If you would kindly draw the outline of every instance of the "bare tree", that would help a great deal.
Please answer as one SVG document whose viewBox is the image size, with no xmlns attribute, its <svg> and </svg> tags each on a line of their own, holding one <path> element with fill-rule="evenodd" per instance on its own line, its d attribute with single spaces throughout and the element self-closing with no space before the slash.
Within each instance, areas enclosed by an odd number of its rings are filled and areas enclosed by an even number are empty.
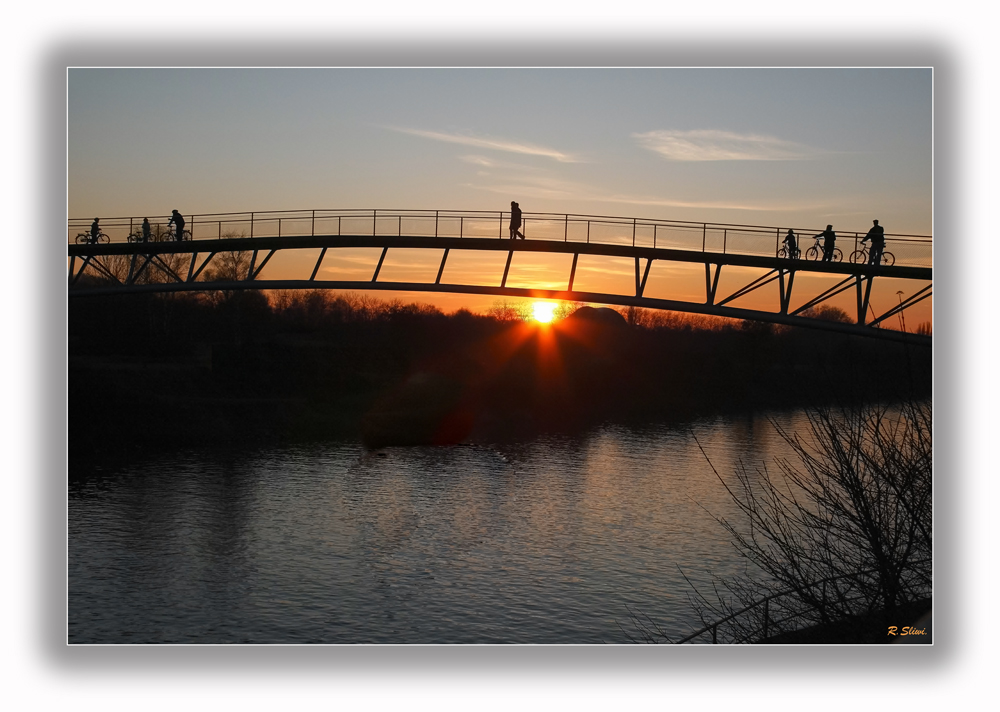
<svg viewBox="0 0 1000 712">
<path fill-rule="evenodd" d="M 487 310 L 486 315 L 498 321 L 505 322 L 509 322 L 526 321 L 531 318 L 532 311 L 529 302 L 509 302 L 506 300 L 498 300 Z"/>
<path fill-rule="evenodd" d="M 812 318 L 820 320 L 845 323 L 854 323 L 854 321 L 846 311 L 838 307 L 831 305 L 818 305 L 805 310 L 800 314 L 804 317 Z"/>
<path fill-rule="evenodd" d="M 245 280 L 249 274 L 249 270 L 252 252 L 243 250 L 219 251 L 205 270 L 203 278 L 204 281 L 238 281 Z M 235 239 L 247 237 L 244 232 L 229 232 L 222 235 L 222 239 Z"/>
<path fill-rule="evenodd" d="M 711 593 L 691 585 L 690 603 L 706 627 L 723 620 L 714 632 L 729 642 L 750 642 L 779 632 L 866 616 L 891 624 L 899 610 L 930 597 L 932 541 L 932 453 L 930 404 L 910 402 L 897 407 L 876 406 L 810 411 L 805 434 L 789 432 L 771 422 L 794 453 L 794 459 L 775 459 L 776 473 L 765 466 L 751 471 L 741 464 L 732 486 L 717 474 L 742 515 L 739 521 L 717 518 L 742 556 L 753 565 L 745 575 L 715 579 Z M 650 619 L 629 611 L 636 638 L 648 642 L 670 641 Z"/>
</svg>

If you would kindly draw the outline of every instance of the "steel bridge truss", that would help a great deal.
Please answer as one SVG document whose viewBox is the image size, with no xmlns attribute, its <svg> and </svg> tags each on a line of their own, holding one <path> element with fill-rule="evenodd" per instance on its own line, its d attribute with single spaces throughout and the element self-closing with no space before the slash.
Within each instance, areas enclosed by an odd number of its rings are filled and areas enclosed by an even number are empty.
<svg viewBox="0 0 1000 712">
<path fill-rule="evenodd" d="M 155 292 L 290 289 L 322 289 L 445 292 L 576 301 L 677 311 L 823 329 L 930 345 L 930 337 L 879 328 L 887 319 L 932 296 L 931 283 L 882 314 L 869 319 L 871 289 L 876 276 L 931 282 L 933 270 L 923 267 L 833 263 L 687 250 L 545 240 L 526 241 L 502 239 L 408 236 L 346 235 L 316 235 L 299 237 L 232 238 L 170 242 L 87 245 L 69 245 L 69 292 L 70 296 Z M 705 302 L 697 302 L 644 297 L 651 266 L 654 260 L 683 263 L 702 263 L 705 270 Z M 514 252 L 572 254 L 572 262 L 565 291 L 507 287 Z M 580 255 L 631 258 L 635 266 L 635 294 L 592 293 L 573 290 Z M 451 250 L 506 251 L 506 263 L 498 286 L 441 283 Z M 390 248 L 442 250 L 442 257 L 434 282 L 379 282 L 379 275 Z M 382 248 L 371 280 L 323 280 L 316 277 L 329 250 L 351 248 Z M 317 249 L 321 252 L 307 279 L 260 279 L 262 270 L 279 250 Z M 856 321 L 852 324 L 815 319 L 804 315 L 808 310 L 852 288 L 856 294 Z M 798 272 L 838 275 L 841 281 L 792 310 L 793 285 Z M 250 254 L 249 263 L 236 278 L 205 280 L 201 276 L 219 254 Z M 768 270 L 726 296 L 719 299 L 719 280 L 724 266 L 762 268 Z M 734 301 L 777 281 L 779 310 L 774 312 L 730 306 Z M 190 255 L 185 275 L 180 273 L 163 258 L 172 254 Z M 111 267 L 107 258 L 116 256 L 128 256 L 128 273 Z M 80 280 L 89 267 L 102 279 L 100 285 L 86 284 Z"/>
</svg>

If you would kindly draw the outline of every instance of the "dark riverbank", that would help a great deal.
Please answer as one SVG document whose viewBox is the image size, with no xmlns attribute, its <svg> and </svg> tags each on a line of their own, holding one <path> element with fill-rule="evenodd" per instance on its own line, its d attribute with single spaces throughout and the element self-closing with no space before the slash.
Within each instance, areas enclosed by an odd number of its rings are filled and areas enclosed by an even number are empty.
<svg viewBox="0 0 1000 712">
<path fill-rule="evenodd" d="M 931 624 L 932 599 L 925 599 L 904 605 L 889 618 L 883 610 L 842 620 L 784 633 L 762 640 L 759 644 L 811 644 L 815 645 L 848 644 L 933 644 Z"/>
<path fill-rule="evenodd" d="M 726 328 L 645 328 L 585 311 L 551 326 L 459 313 L 447 316 L 427 307 L 305 295 L 278 307 L 256 292 L 209 297 L 132 296 L 70 299 L 69 344 L 70 453 L 95 457 L 198 445 L 237 445 L 362 437 L 370 446 L 516 439 L 547 431 L 580 429 L 602 421 L 640 422 L 684 420 L 708 414 L 929 396 L 931 383 L 931 349 L 818 331 L 737 322 Z"/>
</svg>

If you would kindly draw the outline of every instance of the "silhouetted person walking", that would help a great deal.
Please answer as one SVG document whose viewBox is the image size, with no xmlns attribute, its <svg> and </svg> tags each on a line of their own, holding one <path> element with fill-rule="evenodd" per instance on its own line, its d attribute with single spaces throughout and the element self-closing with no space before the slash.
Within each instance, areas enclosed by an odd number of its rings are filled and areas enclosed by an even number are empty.
<svg viewBox="0 0 1000 712">
<path fill-rule="evenodd" d="M 182 241 L 183 237 L 183 230 L 185 223 L 185 221 L 183 217 L 176 209 L 172 211 L 172 216 L 168 224 L 168 228 L 170 224 L 175 224 L 176 236 L 176 241 Z"/>
<path fill-rule="evenodd" d="M 97 244 L 99 240 L 100 231 L 99 222 L 99 218 L 95 218 L 90 228 L 90 244 Z"/>
<path fill-rule="evenodd" d="M 521 212 L 518 203 L 511 201 L 511 219 L 509 228 L 510 230 L 510 238 L 514 239 L 518 237 L 525 239 L 524 235 L 519 231 L 522 223 Z"/>
<path fill-rule="evenodd" d="M 789 229 L 787 234 L 783 241 L 786 247 L 786 250 L 789 258 L 794 259 L 798 259 L 799 255 L 799 251 L 797 243 L 797 237 L 792 229 Z"/>
<path fill-rule="evenodd" d="M 832 225 L 828 225 L 825 231 L 824 231 L 816 237 L 822 237 L 824 241 L 823 244 L 824 252 L 822 260 L 824 262 L 828 262 L 832 261 L 835 246 L 836 236 L 832 229 Z"/>
<path fill-rule="evenodd" d="M 146 243 L 150 241 L 151 235 L 151 228 L 149 223 L 148 218 L 144 218 L 142 225 L 142 242 Z"/>
<path fill-rule="evenodd" d="M 868 232 L 865 238 L 862 239 L 862 243 L 871 240 L 871 245 L 869 251 L 869 264 L 879 264 L 885 247 L 884 230 L 879 224 L 877 220 L 873 220 L 873 226 Z"/>
</svg>

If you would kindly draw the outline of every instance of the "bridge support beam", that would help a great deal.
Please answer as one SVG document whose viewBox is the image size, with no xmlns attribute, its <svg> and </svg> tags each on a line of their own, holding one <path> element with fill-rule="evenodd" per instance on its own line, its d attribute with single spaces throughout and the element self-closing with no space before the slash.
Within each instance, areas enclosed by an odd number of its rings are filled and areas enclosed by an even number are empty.
<svg viewBox="0 0 1000 712">
<path fill-rule="evenodd" d="M 146 268 L 150 263 L 151 259 L 151 255 L 143 255 L 143 261 L 139 268 L 134 273 L 131 278 L 131 283 L 134 284 L 139 280 Z"/>
<path fill-rule="evenodd" d="M 75 279 L 72 280 L 71 284 L 75 283 L 82 275 L 88 265 L 93 266 L 99 273 L 118 284 L 124 286 L 120 279 L 113 274 L 96 256 L 89 256 L 85 258 Z"/>
<path fill-rule="evenodd" d="M 377 281 L 378 276 L 384 261 L 386 255 L 389 248 L 386 246 L 383 250 L 380 257 L 376 267 L 375 271 L 371 280 L 373 283 Z"/>
<path fill-rule="evenodd" d="M 779 268 L 779 287 L 780 309 L 780 314 L 787 314 L 790 302 L 794 278 L 795 274 L 794 270 L 784 270 Z M 785 277 L 786 273 L 788 277 L 787 288 L 785 282 Z"/>
<path fill-rule="evenodd" d="M 248 279 L 252 280 L 256 280 L 259 275 L 267 263 L 270 259 L 277 251 L 276 249 L 271 249 L 267 255 L 261 263 L 255 270 L 251 269 L 248 275 Z"/>
<path fill-rule="evenodd" d="M 82 275 L 88 265 L 93 258 L 93 256 L 87 256 L 82 261 L 79 271 L 73 277 L 73 273 L 75 258 L 71 259 L 70 268 L 71 278 L 70 283 L 71 285 L 76 283 Z"/>
<path fill-rule="evenodd" d="M 255 265 L 258 252 L 257 250 L 253 250 L 249 267 L 247 273 L 246 280 L 252 280 L 255 272 Z"/>
<path fill-rule="evenodd" d="M 451 248 L 446 248 L 443 255 L 435 281 L 435 284 L 440 284 L 440 283 L 448 256 Z"/>
<path fill-rule="evenodd" d="M 189 272 L 188 282 L 196 281 L 207 265 L 217 253 L 212 251 L 205 259 L 201 266 L 197 270 L 192 273 Z M 196 254 L 192 256 L 192 267 L 194 266 Z"/>
<path fill-rule="evenodd" d="M 154 255 L 151 261 L 152 264 L 178 282 L 183 283 L 184 281 L 174 270 L 161 259 L 159 255 Z"/>
<path fill-rule="evenodd" d="M 775 269 L 759 277 L 721 301 L 719 302 L 718 306 L 722 306 L 757 289 L 758 288 L 776 280 L 780 277 L 780 269 Z"/>
<path fill-rule="evenodd" d="M 568 284 L 567 291 L 572 292 L 573 288 L 579 253 L 574 253 L 573 258 Z"/>
<path fill-rule="evenodd" d="M 640 282 L 639 272 L 640 270 L 640 258 L 635 258 L 636 297 L 642 298 L 648 277 L 652 261 L 652 258 L 647 258 L 646 266 Z"/>
<path fill-rule="evenodd" d="M 328 248 L 324 247 L 321 251 L 318 259 L 313 270 L 309 279 L 310 281 L 314 280 L 317 274 Z"/>
<path fill-rule="evenodd" d="M 508 254 L 501 283 L 501 288 L 505 288 L 514 251 L 512 249 Z"/>
<path fill-rule="evenodd" d="M 710 306 L 714 305 L 722 264 L 716 265 L 715 273 L 713 279 L 711 272 L 711 263 L 705 263 L 706 281 L 706 304 Z"/>
<path fill-rule="evenodd" d="M 792 312 L 790 316 L 795 316 L 832 297 L 837 295 L 850 288 L 855 279 L 854 276 L 849 276 L 837 284 L 800 306 Z"/>
<path fill-rule="evenodd" d="M 882 315 L 874 319 L 868 326 L 873 327 L 878 325 L 884 320 L 901 312 L 919 302 L 931 296 L 931 285 L 927 285 L 915 294 L 902 301 Z"/>
<path fill-rule="evenodd" d="M 856 275 L 857 290 L 858 314 L 857 324 L 864 325 L 866 321 L 866 315 L 868 310 L 872 285 L 873 281 L 871 277 L 865 277 L 861 275 Z"/>
</svg>

